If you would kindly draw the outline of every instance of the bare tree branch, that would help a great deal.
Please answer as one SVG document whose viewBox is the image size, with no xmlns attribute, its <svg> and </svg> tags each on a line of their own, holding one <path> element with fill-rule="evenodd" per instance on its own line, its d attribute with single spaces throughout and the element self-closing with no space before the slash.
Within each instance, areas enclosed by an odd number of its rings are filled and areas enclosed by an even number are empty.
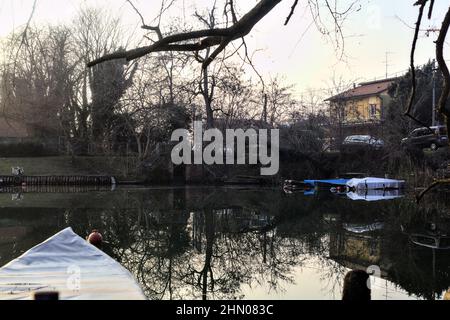
<svg viewBox="0 0 450 320">
<path fill-rule="evenodd" d="M 443 21 L 440 33 L 436 42 L 436 57 L 441 71 L 443 75 L 444 81 L 444 87 L 438 103 L 439 109 L 440 112 L 446 115 L 447 119 L 447 127 L 448 125 L 448 117 L 450 117 L 450 110 L 446 110 L 446 103 L 448 98 L 450 94 L 450 73 L 443 54 L 444 45 L 447 34 L 449 29 L 450 23 L 450 7 Z"/>
<path fill-rule="evenodd" d="M 22 33 L 22 39 L 20 44 L 17 50 L 16 55 L 16 61 L 19 54 L 19 53 L 26 41 L 28 31 L 30 24 L 35 12 L 37 3 L 37 0 L 34 0 L 32 9 L 26 24 L 24 29 Z"/>
<path fill-rule="evenodd" d="M 342 61 L 345 54 L 344 46 L 345 42 L 345 38 L 343 32 L 343 24 L 350 14 L 352 12 L 360 10 L 361 6 L 358 8 L 354 8 L 361 0 L 354 0 L 343 10 L 338 10 L 337 7 L 338 0 L 334 0 L 334 9 L 328 0 L 323 1 L 326 5 L 322 6 L 320 1 L 316 0 L 308 0 L 308 6 L 314 22 L 318 30 L 333 43 L 335 43 L 335 49 L 336 53 L 339 57 L 338 59 Z M 326 19 L 322 15 L 324 9 L 321 7 L 325 7 L 327 12 L 331 17 L 334 27 L 334 32 L 330 32 Z"/>
<path fill-rule="evenodd" d="M 289 22 L 295 11 L 296 7 L 298 4 L 298 0 L 295 0 L 291 8 L 291 10 L 284 24 L 285 25 L 287 25 Z"/>
<path fill-rule="evenodd" d="M 228 43 L 239 38 L 246 36 L 260 20 L 264 17 L 277 5 L 282 1 L 280 0 L 261 0 L 257 5 L 246 14 L 236 23 L 230 27 L 226 28 L 207 29 L 189 32 L 175 34 L 161 39 L 150 46 L 142 47 L 128 51 L 109 54 L 88 63 L 88 67 L 92 67 L 103 62 L 116 59 L 125 59 L 128 61 L 133 60 L 154 52 L 163 51 L 196 51 L 203 50 L 209 47 L 217 46 L 224 42 L 224 38 Z M 187 41 L 197 40 L 201 39 L 200 41 L 184 43 Z"/>
<path fill-rule="evenodd" d="M 231 41 L 227 40 L 229 39 L 223 38 L 222 42 L 215 50 L 203 63 L 202 68 L 205 69 L 209 66 L 212 62 L 226 47 L 229 43 Z"/>
<path fill-rule="evenodd" d="M 28 29 L 29 29 L 30 24 L 35 12 L 37 3 L 37 0 L 34 0 L 32 9 L 29 17 L 26 24 L 25 28 L 23 32 L 21 46 L 23 45 L 26 39 Z M 20 51 L 20 48 L 19 49 Z"/>
<path fill-rule="evenodd" d="M 249 65 L 250 65 L 255 73 L 258 77 L 262 86 L 262 93 L 264 96 L 265 92 L 265 86 L 266 88 L 265 82 L 262 76 L 255 66 L 252 58 L 254 53 L 253 52 L 252 57 L 249 56 L 248 47 L 246 43 L 244 38 L 242 39 L 243 43 L 245 52 L 245 56 L 244 61 L 247 60 Z"/>
<path fill-rule="evenodd" d="M 34 0 L 31 12 L 28 19 L 24 29 L 22 33 L 22 38 L 18 48 L 16 52 L 13 67 L 13 86 L 15 86 L 15 81 L 16 81 L 15 77 L 18 58 L 21 50 L 23 46 L 27 41 L 27 37 L 28 31 L 29 28 L 36 9 L 37 4 L 37 0 Z M 5 121 L 7 125 L 12 126 L 9 122 L 8 117 L 5 116 L 6 112 L 5 108 L 3 107 L 1 111 L 2 114 Z"/>
<path fill-rule="evenodd" d="M 415 57 L 415 53 L 423 15 L 424 10 L 428 0 L 419 0 L 413 5 L 420 5 L 418 17 L 416 24 L 414 36 L 411 50 L 410 59 L 410 66 L 412 78 L 411 81 L 412 88 L 410 96 L 408 105 L 404 115 L 408 117 L 414 121 L 420 124 L 421 126 L 426 127 L 431 131 L 432 131 L 430 127 L 410 114 L 413 106 L 416 93 L 416 79 L 415 60 L 414 62 Z"/>
<path fill-rule="evenodd" d="M 448 184 L 450 183 L 450 179 L 447 179 L 443 180 L 438 180 L 434 182 L 420 193 L 420 194 L 416 196 L 416 200 L 418 204 L 421 200 L 422 200 L 425 195 L 436 187 L 440 185 Z"/>
<path fill-rule="evenodd" d="M 434 5 L 435 0 L 431 0 L 431 1 L 428 14 L 428 19 L 431 19 L 433 11 Z"/>
<path fill-rule="evenodd" d="M 142 26 L 146 26 L 146 24 L 142 14 L 140 12 L 135 6 L 132 2 L 131 0 L 127 0 L 127 1 L 132 7 L 136 13 L 137 13 L 141 20 L 142 24 Z"/>
<path fill-rule="evenodd" d="M 228 22 L 228 13 L 227 8 L 230 7 L 230 11 L 232 18 L 233 25 L 234 24 L 236 24 L 238 20 L 237 17 L 236 12 L 234 6 L 234 1 L 232 0 L 228 0 L 226 4 L 224 9 L 224 13 L 227 19 L 227 24 Z"/>
<path fill-rule="evenodd" d="M 162 32 L 161 31 L 159 27 L 159 26 L 152 27 L 152 26 L 143 25 L 142 28 L 143 29 L 154 31 L 157 35 L 158 36 L 158 40 L 161 41 L 163 38 Z"/>
<path fill-rule="evenodd" d="M 161 31 L 159 27 L 159 25 L 154 27 L 150 26 L 149 26 L 146 24 L 142 14 L 140 12 L 132 2 L 131 0 L 127 0 L 127 1 L 132 7 L 136 13 L 137 13 L 141 20 L 142 24 L 141 28 L 146 30 L 150 30 L 155 32 L 157 35 L 159 40 L 162 40 L 163 37 Z"/>
</svg>

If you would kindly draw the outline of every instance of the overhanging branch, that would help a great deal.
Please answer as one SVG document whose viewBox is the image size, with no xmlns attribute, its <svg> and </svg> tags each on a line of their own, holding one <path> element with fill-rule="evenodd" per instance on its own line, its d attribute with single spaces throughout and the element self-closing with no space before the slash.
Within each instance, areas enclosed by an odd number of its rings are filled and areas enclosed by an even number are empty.
<svg viewBox="0 0 450 320">
<path fill-rule="evenodd" d="M 415 120 L 417 120 L 410 115 L 412 109 L 416 92 L 416 76 L 415 63 L 414 61 L 416 48 L 422 20 L 423 14 L 426 4 L 428 0 L 422 0 L 424 1 L 419 1 L 414 5 L 420 5 L 418 17 L 416 24 L 414 36 L 411 49 L 410 58 L 410 68 L 412 77 L 411 81 L 412 87 L 411 93 L 409 99 L 407 108 L 405 112 L 405 116 L 407 116 Z"/>
<path fill-rule="evenodd" d="M 190 32 L 180 33 L 164 37 L 150 46 L 146 46 L 123 52 L 117 52 L 107 55 L 88 63 L 87 67 L 92 67 L 103 62 L 116 59 L 125 59 L 129 61 L 142 57 L 153 52 L 168 51 L 196 51 L 203 50 L 209 47 L 218 46 L 229 43 L 234 40 L 246 36 L 260 20 L 270 12 L 282 0 L 261 0 L 258 4 L 233 25 L 227 28 L 220 28 L 199 30 Z"/>
<path fill-rule="evenodd" d="M 441 95 L 439 100 L 438 107 L 439 111 L 444 114 L 448 117 L 450 116 L 450 111 L 446 109 L 446 103 L 448 98 L 450 94 L 450 73 L 443 54 L 445 40 L 449 29 L 450 23 L 450 7 L 443 21 L 441 29 L 438 38 L 436 42 L 436 58 L 440 69 L 443 75 L 444 81 L 444 87 Z"/>
</svg>

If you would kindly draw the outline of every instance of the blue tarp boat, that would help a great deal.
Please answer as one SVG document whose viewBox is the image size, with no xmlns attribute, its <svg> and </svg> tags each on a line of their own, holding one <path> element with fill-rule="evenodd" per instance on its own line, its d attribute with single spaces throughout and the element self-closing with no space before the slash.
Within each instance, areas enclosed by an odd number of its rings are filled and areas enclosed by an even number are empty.
<svg viewBox="0 0 450 320">
<path fill-rule="evenodd" d="M 347 186 L 347 181 L 348 183 L 349 179 L 329 179 L 325 180 L 304 180 L 304 183 L 311 186 L 312 187 L 314 187 L 322 185 L 326 185 L 331 187 L 334 186 Z"/>
</svg>

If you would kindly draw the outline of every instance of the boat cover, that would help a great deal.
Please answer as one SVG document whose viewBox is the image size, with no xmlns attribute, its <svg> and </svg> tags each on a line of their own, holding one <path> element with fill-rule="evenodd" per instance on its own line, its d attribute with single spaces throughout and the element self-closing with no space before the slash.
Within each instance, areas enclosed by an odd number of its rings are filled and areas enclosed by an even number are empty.
<svg viewBox="0 0 450 320">
<path fill-rule="evenodd" d="M 31 249 L 18 258 L 12 261 L 0 269 L 0 299 L 17 300 L 26 300 L 33 299 L 33 293 L 41 291 L 58 291 L 60 300 L 141 300 L 145 299 L 143 292 L 130 272 L 106 254 L 75 234 L 71 228 L 67 228 L 42 243 Z"/>
<path fill-rule="evenodd" d="M 304 180 L 304 184 L 308 184 L 314 187 L 319 184 L 325 184 L 339 186 L 346 186 L 346 185 L 349 180 L 347 179 L 330 179 L 326 180 Z"/>
<path fill-rule="evenodd" d="M 357 201 L 358 200 L 366 201 L 370 202 L 373 201 L 392 200 L 404 197 L 404 195 L 400 189 L 392 190 L 369 190 L 357 189 L 356 192 L 349 192 L 346 194 L 349 199 Z"/>
<path fill-rule="evenodd" d="M 397 180 L 380 178 L 368 177 L 369 178 L 355 179 L 357 178 L 352 179 L 347 182 L 347 186 L 354 188 L 357 190 L 375 190 L 380 189 L 378 190 L 393 189 L 403 189 L 405 185 L 405 181 L 401 180 Z"/>
</svg>

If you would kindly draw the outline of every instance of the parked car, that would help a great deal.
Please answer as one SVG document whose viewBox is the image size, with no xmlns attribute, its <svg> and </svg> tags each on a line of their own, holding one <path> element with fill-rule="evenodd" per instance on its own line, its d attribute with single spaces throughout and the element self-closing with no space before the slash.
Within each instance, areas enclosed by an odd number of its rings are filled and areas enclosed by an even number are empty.
<svg viewBox="0 0 450 320">
<path fill-rule="evenodd" d="M 353 135 L 345 138 L 343 142 L 341 147 L 342 151 L 351 151 L 357 149 L 381 150 L 384 146 L 384 141 L 380 139 L 378 139 L 369 135 Z"/>
<path fill-rule="evenodd" d="M 437 150 L 438 148 L 443 147 L 448 145 L 448 136 L 447 131 L 445 126 L 434 126 L 429 128 L 425 127 L 418 128 L 410 132 L 407 138 L 402 139 L 401 144 L 404 147 L 425 149 L 423 148 L 429 148 L 433 150 Z"/>
</svg>

